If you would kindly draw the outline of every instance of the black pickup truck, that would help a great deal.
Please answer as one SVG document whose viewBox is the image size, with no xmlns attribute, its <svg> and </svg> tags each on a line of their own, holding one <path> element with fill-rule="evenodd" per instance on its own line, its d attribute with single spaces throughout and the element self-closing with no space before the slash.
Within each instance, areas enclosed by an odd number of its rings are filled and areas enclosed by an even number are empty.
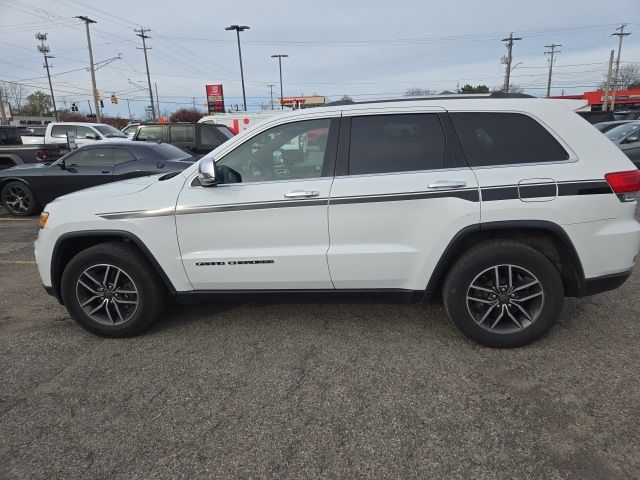
<svg viewBox="0 0 640 480">
<path fill-rule="evenodd" d="M 169 143 L 189 151 L 193 154 L 199 155 L 206 154 L 234 136 L 233 132 L 225 125 L 219 124 L 193 123 L 171 123 L 169 124 L 143 124 L 139 126 L 132 139 L 134 141 L 151 141 L 156 142 Z"/>
<path fill-rule="evenodd" d="M 70 151 L 65 145 L 55 144 L 34 144 L 24 145 L 18 130 L 16 126 L 10 126 L 0 125 L 0 170 L 24 164 L 55 161 Z"/>
</svg>

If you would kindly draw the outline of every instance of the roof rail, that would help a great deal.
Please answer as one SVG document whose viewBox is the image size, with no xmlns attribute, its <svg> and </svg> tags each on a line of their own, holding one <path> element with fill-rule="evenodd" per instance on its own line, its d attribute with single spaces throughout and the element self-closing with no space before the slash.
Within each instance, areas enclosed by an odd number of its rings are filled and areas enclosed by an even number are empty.
<svg viewBox="0 0 640 480">
<path fill-rule="evenodd" d="M 327 103 L 322 106 L 336 106 L 360 104 L 385 103 L 400 102 L 423 100 L 439 100 L 462 99 L 492 99 L 523 98 L 536 98 L 530 94 L 516 93 L 493 92 L 489 94 L 455 94 L 451 95 L 447 94 L 443 95 L 438 95 L 419 97 L 407 97 L 391 99 L 357 101 L 349 100 L 341 100 Z"/>
</svg>

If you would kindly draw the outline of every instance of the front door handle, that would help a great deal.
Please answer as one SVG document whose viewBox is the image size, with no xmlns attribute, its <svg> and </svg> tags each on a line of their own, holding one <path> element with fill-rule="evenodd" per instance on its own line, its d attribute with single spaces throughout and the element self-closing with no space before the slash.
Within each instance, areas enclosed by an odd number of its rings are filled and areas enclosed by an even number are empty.
<svg viewBox="0 0 640 480">
<path fill-rule="evenodd" d="M 101 173 L 106 174 L 108 174 L 112 172 L 109 170 L 102 170 Z"/>
<path fill-rule="evenodd" d="M 320 191 L 307 191 L 298 190 L 290 192 L 284 195 L 285 198 L 302 198 L 315 197 L 319 196 Z"/>
<path fill-rule="evenodd" d="M 466 182 L 459 180 L 440 180 L 435 182 L 428 185 L 428 189 L 451 189 L 462 188 L 466 186 Z"/>
</svg>

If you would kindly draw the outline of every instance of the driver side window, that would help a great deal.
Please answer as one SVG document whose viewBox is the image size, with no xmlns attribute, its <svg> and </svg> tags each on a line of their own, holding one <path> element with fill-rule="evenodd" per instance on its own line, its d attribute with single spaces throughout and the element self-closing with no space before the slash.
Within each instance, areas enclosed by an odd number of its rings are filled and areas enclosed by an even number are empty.
<svg viewBox="0 0 640 480">
<path fill-rule="evenodd" d="M 217 162 L 218 171 L 224 183 L 244 183 L 285 180 L 317 178 L 322 176 L 331 119 L 318 119 L 285 124 L 274 127 L 259 134 L 244 143 Z"/>
</svg>

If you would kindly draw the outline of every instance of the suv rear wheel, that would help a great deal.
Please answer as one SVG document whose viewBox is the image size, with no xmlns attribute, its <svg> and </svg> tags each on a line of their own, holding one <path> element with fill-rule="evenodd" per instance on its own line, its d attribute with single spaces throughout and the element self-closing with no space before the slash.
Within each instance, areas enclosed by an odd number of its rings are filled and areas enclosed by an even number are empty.
<svg viewBox="0 0 640 480">
<path fill-rule="evenodd" d="M 147 329 L 163 312 L 165 301 L 165 288 L 155 271 L 141 254 L 132 245 L 122 242 L 109 242 L 91 247 L 81 252 L 70 261 L 63 274 L 61 284 L 61 292 L 64 303 L 73 319 L 84 328 L 99 335 L 114 337 L 133 336 Z"/>
<path fill-rule="evenodd" d="M 482 345 L 494 347 L 516 347 L 525 345 L 541 337 L 553 326 L 561 311 L 564 295 L 563 285 L 558 271 L 546 257 L 529 246 L 513 241 L 499 240 L 484 242 L 466 251 L 450 271 L 443 288 L 443 297 L 446 310 L 457 327 L 465 336 Z"/>
</svg>

